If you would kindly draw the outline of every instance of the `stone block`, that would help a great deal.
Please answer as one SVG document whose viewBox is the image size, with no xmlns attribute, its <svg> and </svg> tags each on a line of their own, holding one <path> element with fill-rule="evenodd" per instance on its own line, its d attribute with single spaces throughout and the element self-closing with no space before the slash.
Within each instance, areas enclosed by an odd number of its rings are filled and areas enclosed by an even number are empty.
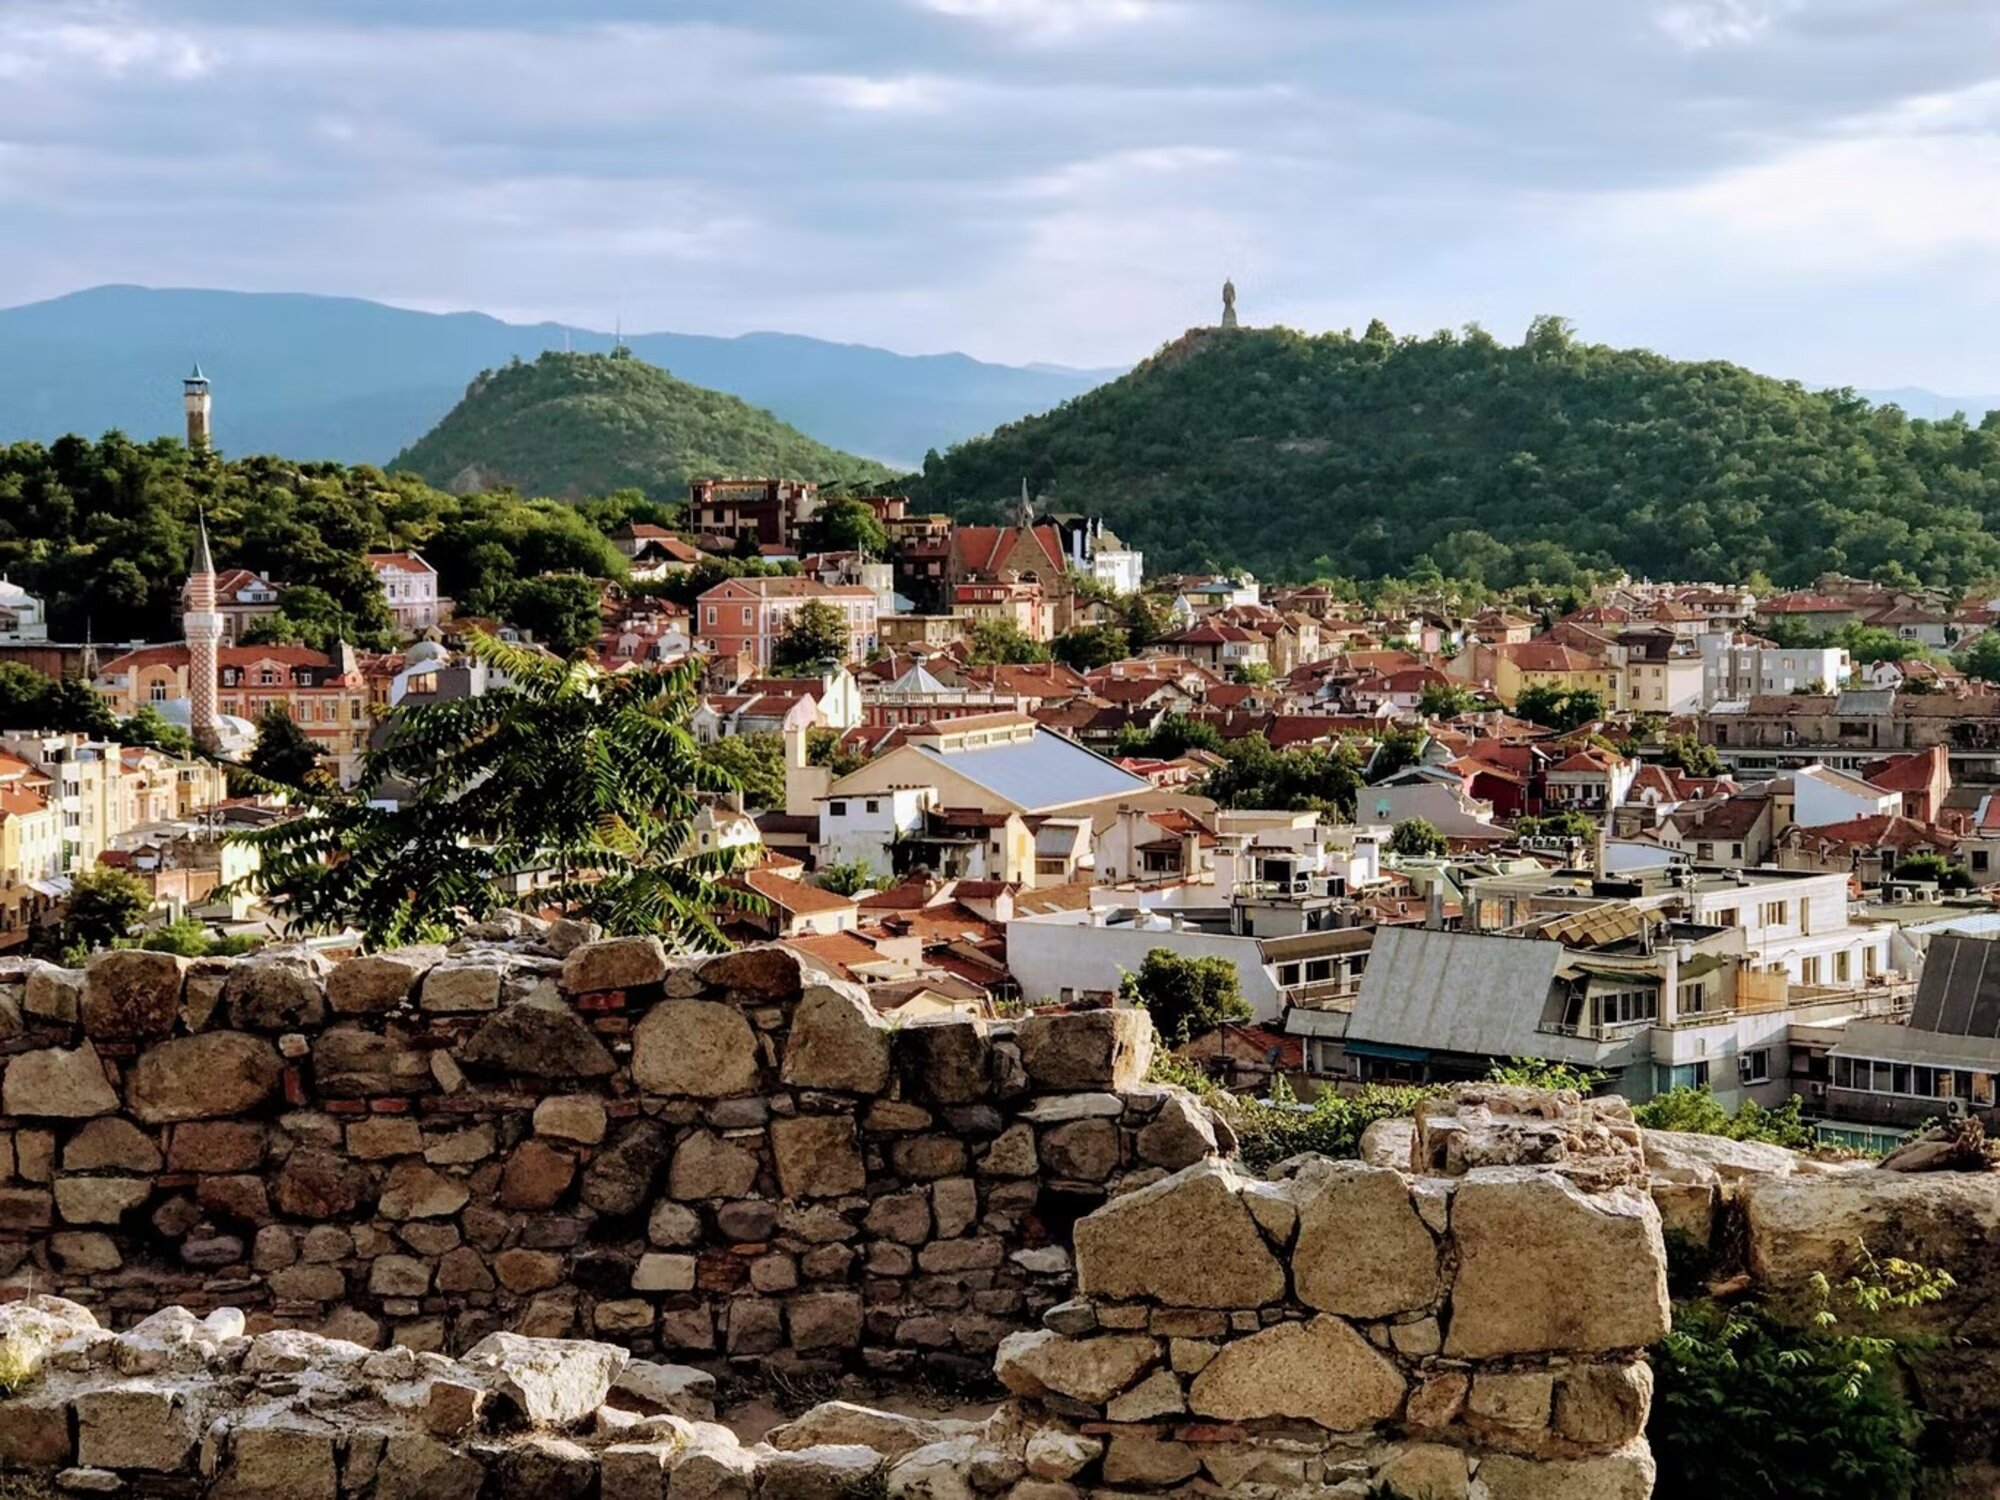
<svg viewBox="0 0 2000 1500">
<path fill-rule="evenodd" d="M 63 1169 L 69 1171 L 118 1170 L 142 1174 L 159 1171 L 163 1164 L 163 1157 L 154 1138 L 122 1118 L 92 1119 L 72 1136 L 62 1153 Z"/>
<path fill-rule="evenodd" d="M 533 1116 L 533 1125 L 537 1134 L 586 1145 L 596 1145 L 604 1139 L 607 1128 L 607 1116 L 603 1100 L 593 1095 L 565 1094 L 546 1097 L 537 1104 Z"/>
<path fill-rule="evenodd" d="M 828 984 L 809 987 L 795 1009 L 782 1064 L 782 1081 L 794 1087 L 876 1095 L 886 1089 L 891 1069 L 890 1031 L 858 987 Z"/>
<path fill-rule="evenodd" d="M 657 937 L 633 936 L 584 943 L 571 949 L 565 957 L 561 975 L 561 988 L 572 994 L 614 990 L 631 990 L 661 983 L 666 977 L 668 965 L 664 947 Z"/>
<path fill-rule="evenodd" d="M 20 1053 L 8 1060 L 4 1078 L 0 1083 L 0 1106 L 7 1115 L 23 1117 L 80 1118 L 110 1114 L 119 1108 L 118 1096 L 107 1079 L 96 1049 L 87 1041 L 77 1049 L 50 1048 Z"/>
<path fill-rule="evenodd" d="M 1486 1358 L 1538 1352 L 1587 1353 L 1648 1346 L 1668 1331 L 1669 1319 L 1665 1258 L 1658 1214 L 1649 1196 L 1630 1187 L 1589 1195 L 1561 1176 L 1525 1167 L 1479 1168 L 1459 1183 L 1450 1220 L 1459 1255 L 1444 1353 L 1453 1358 Z M 1600 1274 L 1607 1264 L 1621 1268 L 1616 1277 Z"/>
<path fill-rule="evenodd" d="M 422 980 L 419 995 L 419 1008 L 432 1014 L 472 1014 L 494 1011 L 499 1005 L 504 972 L 499 965 L 485 962 L 448 960 L 428 970 Z"/>
<path fill-rule="evenodd" d="M 1358 1318 L 1379 1318 L 1430 1307 L 1440 1294 L 1439 1247 L 1415 1208 L 1405 1177 L 1399 1172 L 1354 1161 L 1325 1161 L 1312 1160 L 1295 1175 L 1290 1193 L 1298 1213 L 1298 1233 L 1291 1260 L 1298 1299 L 1317 1310 Z"/>
<path fill-rule="evenodd" d="M 191 1390 L 153 1379 L 129 1379 L 77 1392 L 72 1404 L 77 1424 L 77 1462 L 91 1468 L 172 1473 L 185 1467 L 204 1427 L 202 1410 Z"/>
<path fill-rule="evenodd" d="M 418 1046 L 408 1032 L 394 1025 L 381 1032 L 366 1030 L 352 1023 L 332 1026 L 314 1041 L 311 1064 L 318 1093 L 327 1099 L 348 1099 L 430 1092 L 434 1086 L 428 1049 Z"/>
<path fill-rule="evenodd" d="M 1395 1366 L 1342 1319 L 1322 1315 L 1305 1322 L 1281 1323 L 1226 1344 L 1192 1381 L 1188 1394 L 1189 1409 L 1199 1415 L 1235 1421 L 1290 1417 L 1308 1420 L 1335 1432 L 1357 1432 L 1393 1418 L 1402 1406 L 1406 1382 Z"/>
<path fill-rule="evenodd" d="M 396 1431 L 387 1438 L 374 1479 L 373 1500 L 476 1500 L 486 1480 L 486 1471 L 479 1461 L 422 1432 Z"/>
<path fill-rule="evenodd" d="M 621 1216 L 640 1212 L 653 1198 L 655 1185 L 667 1164 L 672 1143 L 672 1132 L 658 1120 L 643 1118 L 627 1124 L 611 1144 L 601 1149 L 585 1170 L 580 1193 L 583 1202 L 600 1213 Z"/>
<path fill-rule="evenodd" d="M 576 1165 L 574 1158 L 538 1139 L 522 1141 L 508 1157 L 499 1185 L 498 1200 L 503 1208 L 526 1211 L 544 1210 L 553 1207 L 567 1190 L 575 1175 Z"/>
<path fill-rule="evenodd" d="M 326 960 L 301 948 L 279 948 L 260 953 L 232 964 L 225 978 L 220 997 L 232 1025 L 243 1030 L 283 1032 L 320 1027 L 327 1013 L 322 979 L 329 966 Z"/>
<path fill-rule="evenodd" d="M 149 1179 L 106 1176 L 59 1177 L 55 1184 L 55 1197 L 58 1213 L 64 1222 L 72 1224 L 114 1224 L 126 1213 L 140 1206 L 150 1196 L 152 1185 Z"/>
<path fill-rule="evenodd" d="M 1617 1454 L 1574 1461 L 1525 1458 L 1506 1454 L 1489 1454 L 1480 1461 L 1478 1476 L 1490 1500 L 1651 1500 L 1654 1494 L 1655 1464 L 1643 1442 Z"/>
<path fill-rule="evenodd" d="M 990 1097 L 992 1045 L 983 1022 L 957 1017 L 917 1021 L 895 1031 L 892 1041 L 892 1054 L 907 1099 L 936 1106 L 974 1104 Z"/>
<path fill-rule="evenodd" d="M 104 951 L 92 954 L 85 965 L 80 1012 L 85 1035 L 97 1040 L 133 1040 L 168 1036 L 178 1019 L 186 960 L 170 954 L 134 949 Z"/>
<path fill-rule="evenodd" d="M 418 1219 L 448 1217 L 463 1208 L 469 1199 L 469 1191 L 462 1181 L 446 1176 L 421 1160 L 402 1160 L 390 1169 L 378 1200 L 378 1212 L 390 1219 Z"/>
<path fill-rule="evenodd" d="M 1286 1277 L 1239 1194 L 1243 1179 L 1222 1163 L 1209 1162 L 1190 1167 L 1160 1182 L 1116 1198 L 1076 1223 L 1075 1248 L 1079 1292 L 1091 1297 L 1148 1298 L 1169 1306 L 1203 1308 L 1259 1308 L 1285 1295 Z"/>
<path fill-rule="evenodd" d="M 748 1093 L 756 1089 L 758 1076 L 758 1043 L 750 1026 L 736 1006 L 696 1000 L 668 1000 L 652 1008 L 634 1030 L 631 1071 L 634 1082 L 645 1093 L 709 1099 Z"/>
<path fill-rule="evenodd" d="M 376 1160 L 420 1154 L 423 1149 L 423 1135 L 418 1121 L 409 1116 L 379 1116 L 355 1121 L 346 1128 L 346 1148 L 351 1155 L 364 1160 Z"/>
<path fill-rule="evenodd" d="M 1154 1033 L 1150 1018 L 1144 1010 L 1127 1008 L 1026 1016 L 1016 1026 L 1016 1038 L 1032 1087 L 1054 1091 L 1108 1090 L 1125 1091 L 1143 1084 L 1154 1049 Z"/>
<path fill-rule="evenodd" d="M 998 1347 L 995 1370 L 1002 1383 L 1017 1395 L 1034 1397 L 1053 1393 L 1099 1407 L 1132 1385 L 1158 1361 L 1161 1350 L 1158 1341 L 1143 1335 L 1121 1333 L 1071 1339 L 1043 1329 L 1009 1336 Z"/>
<path fill-rule="evenodd" d="M 263 1124 L 245 1121 L 192 1121 L 174 1126 L 168 1137 L 167 1167 L 174 1172 L 243 1172 L 256 1170 L 263 1162 L 267 1136 Z"/>
<path fill-rule="evenodd" d="M 855 1292 L 831 1291 L 799 1294 L 786 1302 L 786 1318 L 791 1346 L 801 1354 L 833 1353 L 857 1348 L 861 1341 L 863 1322 L 861 1296 Z"/>
<path fill-rule="evenodd" d="M 801 1116 L 772 1122 L 770 1133 L 781 1192 L 790 1199 L 835 1197 L 859 1191 L 867 1182 L 853 1119 L 846 1116 Z"/>
<path fill-rule="evenodd" d="M 389 1012 L 407 1001 L 428 969 L 445 958 L 443 947 L 413 946 L 358 956 L 336 964 L 325 978 L 326 1001 L 337 1015 L 374 1015 Z"/>
<path fill-rule="evenodd" d="M 340 1486 L 335 1452 L 341 1434 L 332 1424 L 300 1412 L 260 1412 L 232 1427 L 228 1440 L 228 1458 L 208 1492 L 209 1500 L 337 1500 Z"/>
<path fill-rule="evenodd" d="M 559 1428 L 578 1422 L 602 1405 L 611 1385 L 631 1358 L 627 1350 L 598 1342 L 540 1339 L 502 1332 L 487 1336 L 465 1353 L 464 1363 L 487 1374 L 494 1389 L 511 1400 L 531 1425 Z"/>
<path fill-rule="evenodd" d="M 559 999 L 524 1001 L 509 1005 L 487 1018 L 459 1050 L 458 1060 L 467 1067 L 544 1079 L 581 1079 L 606 1077 L 616 1071 L 616 1063 L 583 1019 Z"/>
<path fill-rule="evenodd" d="M 669 1191 L 674 1199 L 690 1201 L 718 1198 L 742 1198 L 754 1188 L 760 1162 L 754 1153 L 709 1133 L 698 1131 L 685 1138 L 674 1151 L 668 1175 Z"/>
</svg>

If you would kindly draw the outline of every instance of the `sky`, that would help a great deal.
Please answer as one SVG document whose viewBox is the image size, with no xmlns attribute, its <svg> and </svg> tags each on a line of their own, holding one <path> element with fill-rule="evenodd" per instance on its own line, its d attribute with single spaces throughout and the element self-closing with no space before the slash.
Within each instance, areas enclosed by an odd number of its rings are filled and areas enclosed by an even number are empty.
<svg viewBox="0 0 2000 1500">
<path fill-rule="evenodd" d="M 1382 320 L 1411 334 L 1477 321 L 1511 339 L 1539 312 L 1569 316 L 1585 339 L 1735 361 L 1818 384 L 2000 392 L 2000 234 L 2000 5 L 1990 0 L 653 0 L 0 0 L 0 302 L 25 302 L 104 282 L 341 293 L 434 310 L 474 308 L 508 318 L 724 334 L 763 329 L 1014 362 L 1124 365 L 1217 313 L 1222 279 L 1235 278 L 1243 320 L 1318 331 Z"/>
</svg>

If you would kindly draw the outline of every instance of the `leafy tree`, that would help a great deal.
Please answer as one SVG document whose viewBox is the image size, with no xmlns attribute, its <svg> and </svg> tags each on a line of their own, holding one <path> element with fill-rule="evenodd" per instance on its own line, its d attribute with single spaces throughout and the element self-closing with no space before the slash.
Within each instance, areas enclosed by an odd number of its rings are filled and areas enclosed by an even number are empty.
<svg viewBox="0 0 2000 1500">
<path fill-rule="evenodd" d="M 73 875 L 61 925 L 64 944 L 92 949 L 108 948 L 116 941 L 125 937 L 150 908 L 152 897 L 146 885 L 128 871 L 102 866 Z"/>
<path fill-rule="evenodd" d="M 1441 856 L 1448 852 L 1448 841 L 1443 833 L 1427 820 L 1419 817 L 1405 820 L 1394 827 L 1388 845 L 1389 851 L 1400 856 L 1411 857 Z"/>
<path fill-rule="evenodd" d="M 740 866 L 742 850 L 689 852 L 699 793 L 733 791 L 729 776 L 703 759 L 687 724 L 699 700 L 696 672 L 688 665 L 606 674 L 582 659 L 561 662 L 475 634 L 468 650 L 506 673 L 516 686 L 475 698 L 427 704 L 398 716 L 384 744 L 369 753 L 353 793 L 314 798 L 301 818 L 235 836 L 261 854 L 260 868 L 247 881 L 297 933 L 354 926 L 377 948 L 433 937 L 516 900 L 517 881 L 536 880 L 535 901 L 599 922 L 612 933 L 657 933 L 677 949 L 724 947 L 712 914 L 726 903 L 716 880 Z M 398 804 L 382 805 L 391 788 L 406 782 L 415 790 Z M 729 893 L 726 904 L 745 905 L 743 893 Z"/>
<path fill-rule="evenodd" d="M 1205 779 L 1201 792 L 1227 807 L 1323 811 L 1342 821 L 1350 821 L 1355 813 L 1357 794 L 1362 783 L 1360 758 L 1351 743 L 1344 741 L 1332 748 L 1312 744 L 1278 751 L 1261 734 L 1252 734 L 1223 744 L 1224 763 Z"/>
<path fill-rule="evenodd" d="M 1418 712 L 1427 718 L 1451 719 L 1473 710 L 1479 702 L 1476 694 L 1466 687 L 1448 683 L 1428 682 L 1419 698 Z"/>
<path fill-rule="evenodd" d="M 1596 692 L 1587 689 L 1567 690 L 1544 684 L 1535 684 L 1523 689 L 1516 699 L 1514 713 L 1519 717 L 1540 725 L 1562 731 L 1575 729 L 1604 717 L 1603 701 Z"/>
<path fill-rule="evenodd" d="M 1958 893 L 1971 889 L 1973 884 L 1972 876 L 1965 866 L 1949 860 L 1940 853 L 1925 851 L 1895 862 L 1893 877 L 1900 880 L 1935 882 L 1943 893 Z"/>
<path fill-rule="evenodd" d="M 1226 748 L 1220 732 L 1210 723 L 1175 713 L 1163 717 L 1151 732 L 1142 731 L 1135 725 L 1127 724 L 1121 732 L 1116 751 L 1120 756 L 1169 760 L 1180 757 L 1193 748 L 1220 754 Z"/>
<path fill-rule="evenodd" d="M 155 749 L 178 757 L 192 757 L 196 748 L 189 732 L 170 723 L 149 703 L 118 724 L 115 737 L 121 743 L 130 746 Z"/>
<path fill-rule="evenodd" d="M 307 788 L 319 770 L 320 756 L 318 748 L 282 706 L 274 702 L 259 716 L 255 743 L 246 761 L 246 769 L 263 780 L 302 790 Z"/>
<path fill-rule="evenodd" d="M 1054 659 L 1079 671 L 1087 672 L 1127 658 L 1131 655 L 1131 645 L 1127 633 L 1120 625 L 1105 624 L 1078 628 L 1058 635 L 1050 645 Z"/>
<path fill-rule="evenodd" d="M 1991 682 L 2000 682 L 2000 630 L 1989 629 L 1981 633 L 1962 649 L 1956 660 L 1960 670 L 1972 677 Z"/>
<path fill-rule="evenodd" d="M 1242 997 L 1235 964 L 1218 957 L 1184 957 L 1162 947 L 1148 952 L 1137 974 L 1126 974 L 1121 984 L 1121 1000 L 1145 1008 L 1168 1046 L 1181 1046 L 1227 1022 L 1249 1020 L 1254 1012 Z"/>
<path fill-rule="evenodd" d="M 197 918 L 183 917 L 164 926 L 147 931 L 131 941 L 133 946 L 145 950 L 171 953 L 188 958 L 235 955 L 251 951 L 259 941 L 251 936 L 217 937 Z"/>
<path fill-rule="evenodd" d="M 1922 643 L 1901 638 L 1891 630 L 1852 622 L 1832 634 L 1827 643 L 1844 648 L 1857 666 L 1922 658 L 1932 654 Z"/>
<path fill-rule="evenodd" d="M 980 620 L 973 627 L 969 635 L 970 649 L 967 660 L 971 664 L 1029 664 L 1049 661 L 1049 649 L 1026 634 L 1015 621 L 1005 618 Z"/>
<path fill-rule="evenodd" d="M 309 584 L 298 584 L 286 589 L 277 613 L 254 622 L 242 634 L 244 644 L 295 644 L 324 653 L 332 651 L 341 641 L 356 642 L 377 647 L 387 647 L 393 635 L 393 621 L 379 593 L 367 599 L 370 606 L 358 617 L 324 588 Z"/>
<path fill-rule="evenodd" d="M 701 746 L 700 757 L 739 786 L 748 806 L 760 810 L 783 809 L 785 800 L 784 749 L 782 735 L 767 733 L 727 736 Z"/>
<path fill-rule="evenodd" d="M 859 499 L 848 496 L 837 496 L 823 500 L 811 526 L 815 551 L 858 551 L 870 557 L 881 557 L 888 548 L 888 536 L 886 530 L 872 508 Z"/>
<path fill-rule="evenodd" d="M 815 726 L 807 730 L 807 756 L 809 764 L 828 767 L 835 779 L 848 774 L 866 764 L 867 757 L 845 748 L 841 731 L 828 726 Z"/>
<path fill-rule="evenodd" d="M 1380 734 L 1376 750 L 1369 763 L 1368 770 L 1370 781 L 1382 781 L 1418 762 L 1429 739 L 1428 734 L 1422 729 L 1391 726 Z"/>
<path fill-rule="evenodd" d="M 1241 663 L 1231 668 L 1229 674 L 1230 680 L 1236 684 L 1257 686 L 1270 684 L 1275 678 L 1274 670 L 1268 662 L 1253 662 Z"/>
<path fill-rule="evenodd" d="M 1514 825 L 1515 833 L 1522 838 L 1568 839 L 1585 842 L 1593 842 L 1598 831 L 1598 824 L 1586 814 L 1576 811 L 1566 811 L 1556 814 L 1519 818 Z"/>
<path fill-rule="evenodd" d="M 840 610 L 820 599 L 809 599 L 794 614 L 773 645 L 772 667 L 780 671 L 796 671 L 844 660 L 848 654 L 850 641 L 847 624 Z"/>
<path fill-rule="evenodd" d="M 0 729 L 38 730 L 85 733 L 97 738 L 114 738 L 120 723 L 100 694 L 76 677 L 54 680 L 19 663 L 0 663 Z"/>
<path fill-rule="evenodd" d="M 1563 1062 L 1533 1057 L 1511 1057 L 1505 1064 L 1496 1064 L 1489 1069 L 1488 1076 L 1492 1081 L 1511 1085 L 1552 1090 L 1573 1090 L 1588 1097 L 1607 1080 L 1604 1073 Z"/>
<path fill-rule="evenodd" d="M 854 896 L 864 890 L 880 888 L 883 880 L 864 860 L 827 864 L 816 873 L 816 881 L 822 888 L 839 895 Z"/>
<path fill-rule="evenodd" d="M 1795 1096 L 1774 1110 L 1746 1100 L 1732 1116 L 1706 1088 L 1681 1087 L 1664 1091 L 1636 1106 L 1633 1113 L 1639 1124 L 1649 1129 L 1696 1133 L 1740 1140 L 1754 1140 L 1801 1150 L 1811 1147 L 1815 1139 L 1812 1127 L 1803 1121 L 1800 1100 Z"/>
<path fill-rule="evenodd" d="M 522 579 L 507 593 L 506 612 L 510 622 L 531 633 L 535 641 L 566 657 L 598 642 L 603 629 L 600 584 L 595 580 L 574 574 Z"/>
<path fill-rule="evenodd" d="M 1671 737 L 1666 743 L 1664 759 L 1666 764 L 1691 777 L 1710 778 L 1721 776 L 1724 771 L 1723 762 L 1714 747 L 1703 743 L 1690 734 Z"/>
</svg>

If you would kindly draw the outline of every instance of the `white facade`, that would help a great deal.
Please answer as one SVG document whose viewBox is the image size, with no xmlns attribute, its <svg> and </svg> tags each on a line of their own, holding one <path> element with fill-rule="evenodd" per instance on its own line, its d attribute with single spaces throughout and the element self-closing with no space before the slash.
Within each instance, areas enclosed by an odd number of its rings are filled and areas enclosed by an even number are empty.
<svg viewBox="0 0 2000 1500">
<path fill-rule="evenodd" d="M 1279 989 L 1257 938 L 1195 929 L 1169 912 L 1145 911 L 1109 924 L 1103 910 L 1070 912 L 1012 920 L 1006 924 L 1008 968 L 1029 1002 L 1075 999 L 1088 994 L 1116 993 L 1125 974 L 1138 972 L 1151 950 L 1164 947 L 1181 957 L 1218 957 L 1234 964 L 1241 992 L 1258 1023 L 1275 1022 L 1283 1012 Z"/>
<path fill-rule="evenodd" d="M 43 602 L 0 575 L 0 644 L 21 644 L 48 640 L 47 622 Z"/>
<path fill-rule="evenodd" d="M 815 851 L 820 866 L 858 862 L 885 878 L 892 873 L 893 851 L 900 839 L 923 830 L 926 811 L 938 801 L 935 787 L 903 787 L 819 799 L 820 839 Z"/>
<path fill-rule="evenodd" d="M 1792 824 L 1807 828 L 1822 827 L 1864 817 L 1899 813 L 1901 809 L 1901 794 L 1883 790 L 1849 775 L 1815 763 L 1796 772 L 1792 776 L 1793 791 Z"/>
<path fill-rule="evenodd" d="M 370 554 L 368 561 L 382 587 L 385 599 L 399 629 L 413 633 L 429 630 L 441 623 L 441 603 L 436 570 L 414 553 Z"/>
<path fill-rule="evenodd" d="M 1693 917 L 1696 922 L 1740 929 L 1744 933 L 1746 958 L 1751 969 L 1769 973 L 1784 972 L 1792 985 L 1828 989 L 1860 989 L 1891 970 L 1890 947 L 1894 924 L 1854 924 L 1849 921 L 1848 875 L 1837 873 L 1772 880 L 1746 877 L 1744 884 L 1715 884 L 1692 892 Z"/>
<path fill-rule="evenodd" d="M 1712 632 L 1698 639 L 1704 668 L 1703 705 L 1744 700 L 1756 696 L 1784 695 L 1809 688 L 1832 692 L 1851 678 L 1853 669 L 1846 650 L 1836 648 L 1776 647 L 1743 644 L 1740 637 Z"/>
</svg>

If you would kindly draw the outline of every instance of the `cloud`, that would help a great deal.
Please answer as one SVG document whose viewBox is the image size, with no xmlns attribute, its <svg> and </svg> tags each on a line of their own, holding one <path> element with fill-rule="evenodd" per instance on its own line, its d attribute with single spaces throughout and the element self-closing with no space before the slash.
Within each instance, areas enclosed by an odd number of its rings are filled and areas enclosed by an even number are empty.
<svg viewBox="0 0 2000 1500">
<path fill-rule="evenodd" d="M 1131 26 L 1168 16 L 1178 8 L 1167 0 L 914 0 L 920 8 L 942 16 L 971 21 L 1037 43 L 1058 42 L 1086 33 Z"/>
<path fill-rule="evenodd" d="M 78 12 L 102 19 L 50 21 L 45 7 L 28 8 L 15 6 L 0 9 L 0 80 L 15 82 L 37 77 L 74 73 L 92 73 L 114 81 L 137 77 L 189 83 L 209 73 L 213 58 L 190 33 L 133 23 L 129 17 L 80 6 Z"/>
<path fill-rule="evenodd" d="M 1654 17 L 1655 26 L 1679 47 L 1691 52 L 1748 45 L 1764 37 L 1781 18 L 1798 9 L 1802 0 L 1683 0 L 1664 6 Z"/>
<path fill-rule="evenodd" d="M 954 91 L 947 82 L 935 77 L 917 75 L 883 78 L 854 75 L 821 75 L 804 78 L 801 82 L 809 96 L 834 108 L 874 113 L 933 113 L 944 108 Z"/>
</svg>

